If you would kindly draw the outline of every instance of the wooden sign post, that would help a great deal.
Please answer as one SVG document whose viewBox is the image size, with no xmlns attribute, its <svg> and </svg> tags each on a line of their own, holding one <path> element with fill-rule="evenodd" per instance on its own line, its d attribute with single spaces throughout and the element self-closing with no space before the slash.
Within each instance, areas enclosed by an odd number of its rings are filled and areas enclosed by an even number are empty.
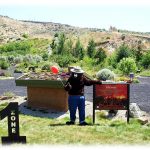
<svg viewBox="0 0 150 150">
<path fill-rule="evenodd" d="M 95 110 L 127 110 L 127 121 L 129 124 L 129 105 L 130 99 L 129 97 L 130 85 L 125 83 L 105 83 L 107 84 L 103 83 L 105 84 L 95 84 L 93 87 L 93 123 L 95 123 Z"/>
</svg>

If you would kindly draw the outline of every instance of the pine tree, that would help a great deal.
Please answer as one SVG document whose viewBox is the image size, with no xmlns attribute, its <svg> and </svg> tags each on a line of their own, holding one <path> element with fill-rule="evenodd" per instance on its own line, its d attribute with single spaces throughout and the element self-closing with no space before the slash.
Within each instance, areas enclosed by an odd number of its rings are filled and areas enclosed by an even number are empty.
<svg viewBox="0 0 150 150">
<path fill-rule="evenodd" d="M 104 52 L 103 48 L 99 48 L 96 53 L 94 57 L 96 60 L 96 64 L 98 64 L 104 61 L 104 60 L 107 56 L 105 50 Z"/>
<path fill-rule="evenodd" d="M 116 61 L 119 62 L 120 62 L 121 59 L 125 58 L 132 57 L 132 54 L 133 56 L 131 49 L 127 46 L 129 45 L 122 44 L 116 51 Z"/>
<path fill-rule="evenodd" d="M 73 43 L 71 39 L 68 39 L 65 43 L 65 51 L 68 53 L 72 53 L 73 51 Z"/>
<path fill-rule="evenodd" d="M 88 44 L 87 49 L 87 54 L 90 58 L 94 58 L 93 57 L 95 54 L 96 48 L 96 44 L 93 39 L 91 39 Z"/>
<path fill-rule="evenodd" d="M 65 42 L 66 38 L 64 33 L 61 33 L 58 38 L 58 43 L 56 49 L 57 54 L 60 54 L 64 53 L 65 50 L 64 47 Z"/>
<path fill-rule="evenodd" d="M 73 53 L 73 56 L 77 57 L 75 58 L 83 59 L 84 55 L 84 49 L 79 39 L 78 37 L 78 39 L 75 46 Z"/>
</svg>

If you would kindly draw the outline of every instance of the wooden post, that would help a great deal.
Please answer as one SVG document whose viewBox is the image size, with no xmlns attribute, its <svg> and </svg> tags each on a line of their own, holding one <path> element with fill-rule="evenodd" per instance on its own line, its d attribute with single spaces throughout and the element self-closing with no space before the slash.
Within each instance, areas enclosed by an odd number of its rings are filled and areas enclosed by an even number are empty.
<svg viewBox="0 0 150 150">
<path fill-rule="evenodd" d="M 129 123 L 129 119 L 130 113 L 129 115 L 130 107 L 129 109 L 130 103 L 130 84 L 128 84 L 127 87 L 128 100 L 127 111 L 127 123 Z"/>
</svg>

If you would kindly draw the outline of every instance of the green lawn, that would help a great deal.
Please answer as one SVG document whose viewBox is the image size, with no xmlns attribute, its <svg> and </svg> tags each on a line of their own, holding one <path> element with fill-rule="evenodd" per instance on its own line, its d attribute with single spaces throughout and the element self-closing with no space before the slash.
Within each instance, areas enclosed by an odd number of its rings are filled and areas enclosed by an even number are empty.
<svg viewBox="0 0 150 150">
<path fill-rule="evenodd" d="M 142 76 L 146 76 L 150 77 L 150 69 L 148 70 L 148 69 L 143 71 L 139 74 Z"/>
<path fill-rule="evenodd" d="M 104 118 L 101 113 L 97 113 L 96 116 L 96 124 L 92 125 L 92 117 L 85 118 L 87 122 L 91 123 L 91 125 L 87 126 L 79 126 L 78 123 L 76 125 L 70 126 L 66 126 L 65 123 L 69 118 L 60 119 L 56 119 L 42 118 L 24 115 L 20 114 L 20 135 L 22 136 L 26 136 L 27 138 L 27 143 L 30 144 L 81 144 L 85 145 L 90 144 L 131 144 L 141 144 L 145 145 L 146 144 L 150 144 L 150 126 L 142 126 L 138 121 L 134 119 L 130 119 L 130 124 L 127 124 L 126 121 L 120 120 L 114 121 Z M 5 118 L 6 119 L 0 121 L 0 137 L 3 136 L 7 136 L 7 119 Z"/>
</svg>

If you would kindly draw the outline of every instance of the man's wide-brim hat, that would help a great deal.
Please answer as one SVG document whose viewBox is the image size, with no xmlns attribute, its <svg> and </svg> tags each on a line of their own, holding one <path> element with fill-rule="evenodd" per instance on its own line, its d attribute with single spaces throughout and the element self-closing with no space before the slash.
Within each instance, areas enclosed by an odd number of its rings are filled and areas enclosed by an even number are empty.
<svg viewBox="0 0 150 150">
<path fill-rule="evenodd" d="M 73 67 L 70 71 L 74 73 L 81 74 L 85 72 L 81 69 L 81 68 L 77 66 L 78 67 Z"/>
</svg>

